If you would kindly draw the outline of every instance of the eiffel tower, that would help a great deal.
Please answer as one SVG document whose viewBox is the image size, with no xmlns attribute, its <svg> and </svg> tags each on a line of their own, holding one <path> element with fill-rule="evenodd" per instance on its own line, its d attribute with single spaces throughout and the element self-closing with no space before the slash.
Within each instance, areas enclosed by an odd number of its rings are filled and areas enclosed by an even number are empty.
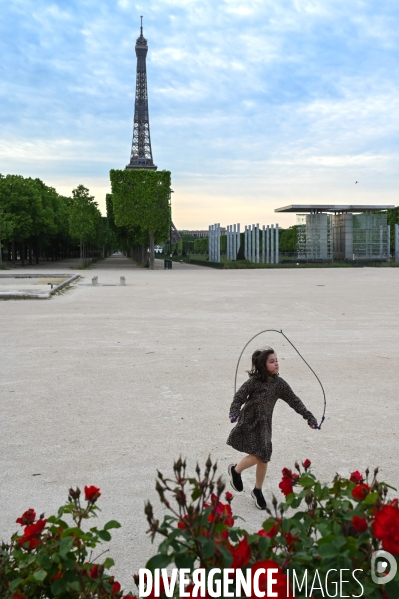
<svg viewBox="0 0 399 599">
<path fill-rule="evenodd" d="M 147 84 L 146 59 L 148 48 L 147 41 L 143 35 L 142 16 L 141 18 L 140 36 L 137 39 L 135 49 L 137 60 L 136 85 L 133 137 L 132 144 L 130 162 L 125 168 L 143 168 L 153 170 L 158 170 L 153 161 L 150 134 Z"/>
<path fill-rule="evenodd" d="M 158 170 L 153 161 L 150 134 L 148 100 L 146 62 L 146 58 L 148 51 L 147 41 L 143 35 L 142 15 L 141 18 L 140 35 L 136 41 L 135 51 L 137 58 L 136 86 L 133 137 L 130 160 L 125 169 L 143 169 Z M 171 226 L 171 237 L 173 243 L 182 239 L 172 221 Z"/>
</svg>

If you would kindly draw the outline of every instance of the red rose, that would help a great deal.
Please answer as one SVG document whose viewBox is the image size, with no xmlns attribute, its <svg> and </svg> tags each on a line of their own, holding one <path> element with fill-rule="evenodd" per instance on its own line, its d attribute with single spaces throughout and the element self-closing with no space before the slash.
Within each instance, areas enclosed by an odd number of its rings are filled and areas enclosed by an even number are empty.
<svg viewBox="0 0 399 599">
<path fill-rule="evenodd" d="M 296 481 L 297 480 L 299 479 L 299 474 L 295 473 L 292 473 L 292 480 Z"/>
<path fill-rule="evenodd" d="M 365 532 L 368 528 L 368 524 L 366 519 L 355 515 L 352 519 L 352 525 L 354 529 L 358 532 Z"/>
<path fill-rule="evenodd" d="M 225 494 L 225 500 L 229 503 L 231 502 L 233 498 L 233 494 L 231 492 L 227 491 Z"/>
<path fill-rule="evenodd" d="M 29 548 L 33 549 L 41 544 L 41 541 L 37 538 L 41 533 L 45 527 L 47 520 L 43 519 L 36 522 L 25 527 L 24 531 L 23 536 L 17 539 L 17 542 L 21 545 L 26 544 L 24 543 L 29 542 Z"/>
<path fill-rule="evenodd" d="M 94 486 L 86 486 L 84 487 L 85 495 L 85 499 L 90 502 L 93 503 L 101 496 L 100 489 Z"/>
<path fill-rule="evenodd" d="M 353 488 L 352 493 L 353 498 L 358 501 L 362 501 L 368 494 L 370 491 L 370 487 L 366 484 L 362 483 L 357 485 L 357 486 Z"/>
<path fill-rule="evenodd" d="M 232 515 L 232 511 L 229 504 L 224 504 L 219 501 L 216 506 L 216 511 L 214 511 L 209 515 L 208 520 L 210 522 L 216 521 L 219 522 L 223 522 L 227 526 L 234 526 L 234 519 Z M 210 506 L 205 505 L 206 508 Z"/>
<path fill-rule="evenodd" d="M 96 563 L 90 570 L 89 575 L 91 579 L 95 579 L 98 578 L 99 574 L 99 567 Z"/>
<path fill-rule="evenodd" d="M 374 508 L 374 513 L 375 519 L 372 526 L 374 535 L 377 539 L 381 540 L 383 549 L 392 554 L 399 555 L 399 511 L 397 502 L 392 502 L 391 504 L 385 505 L 378 511 Z"/>
<path fill-rule="evenodd" d="M 294 492 L 293 491 L 292 479 L 287 477 L 283 477 L 282 481 L 279 483 L 279 487 L 284 495 L 286 496 Z"/>
<path fill-rule="evenodd" d="M 21 591 L 17 591 L 12 595 L 13 599 L 26 599 L 26 597 Z"/>
<path fill-rule="evenodd" d="M 237 545 L 233 546 L 231 545 L 228 547 L 233 557 L 233 562 L 230 567 L 235 569 L 239 568 L 240 569 L 247 565 L 251 557 L 251 549 L 248 543 L 247 537 L 244 537 Z"/>
<path fill-rule="evenodd" d="M 120 592 L 121 588 L 121 586 L 119 582 L 115 581 L 112 586 L 112 594 L 116 594 Z"/>
<path fill-rule="evenodd" d="M 262 529 L 256 533 L 260 536 L 264 536 L 268 538 L 274 538 L 278 533 L 278 526 L 282 520 L 278 519 L 276 521 L 268 531 L 266 531 Z M 267 522 L 269 521 L 268 519 Z"/>
<path fill-rule="evenodd" d="M 350 481 L 354 483 L 358 484 L 363 481 L 363 477 L 359 471 L 355 471 L 351 473 L 350 477 Z"/>
<path fill-rule="evenodd" d="M 266 532 L 263 528 L 261 529 L 256 533 L 254 533 L 260 536 L 266 536 Z"/>
<path fill-rule="evenodd" d="M 278 529 L 276 524 L 274 524 L 271 529 L 266 532 L 265 535 L 266 537 L 271 538 L 275 537 L 278 533 Z"/>
<path fill-rule="evenodd" d="M 184 515 L 186 516 L 183 516 L 183 521 L 179 521 L 177 525 L 179 529 L 187 529 L 188 527 L 188 523 L 184 522 L 184 521 L 188 521 L 188 515 Z"/>
<path fill-rule="evenodd" d="M 277 563 L 271 560 L 263 560 L 254 564 L 251 569 L 252 577 L 252 581 L 254 581 L 254 576 L 257 570 L 264 568 L 265 572 L 260 574 L 258 581 L 258 586 L 261 593 L 265 592 L 264 597 L 271 597 L 273 593 L 277 593 L 276 597 L 279 599 L 291 599 L 292 596 L 289 590 L 287 594 L 287 578 Z M 277 572 L 272 572 L 272 579 L 274 583 L 268 589 L 267 584 L 267 571 L 270 569 L 277 569 Z M 252 590 L 251 599 L 255 599 L 256 597 L 254 590 L 254 584 L 252 584 Z"/>
<path fill-rule="evenodd" d="M 292 476 L 292 472 L 291 470 L 287 468 L 283 468 L 282 473 L 283 477 L 286 477 L 291 478 Z"/>
<path fill-rule="evenodd" d="M 18 523 L 24 526 L 31 524 L 35 521 L 36 517 L 36 515 L 35 511 L 31 508 L 30 508 L 26 511 L 25 511 L 21 517 L 16 519 L 16 523 Z"/>
<path fill-rule="evenodd" d="M 306 471 L 311 465 L 311 461 L 309 459 L 305 459 L 302 463 L 302 464 Z"/>
</svg>

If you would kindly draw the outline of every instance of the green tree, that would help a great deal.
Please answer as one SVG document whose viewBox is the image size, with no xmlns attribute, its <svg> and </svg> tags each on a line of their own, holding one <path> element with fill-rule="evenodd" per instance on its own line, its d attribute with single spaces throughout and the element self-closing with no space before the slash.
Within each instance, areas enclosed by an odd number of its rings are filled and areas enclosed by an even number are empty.
<svg viewBox="0 0 399 599">
<path fill-rule="evenodd" d="M 101 219 L 101 214 L 98 209 L 98 205 L 90 194 L 89 190 L 81 184 L 77 188 L 72 191 L 72 199 L 69 211 L 69 231 L 71 236 L 79 240 L 80 246 L 80 256 L 83 266 L 86 262 L 87 256 L 87 243 L 92 243 L 98 246 L 99 238 L 98 238 Z"/>
<path fill-rule="evenodd" d="M 0 175 L 0 204 L 4 212 L 13 223 L 11 239 L 12 245 L 12 258 L 14 263 L 16 259 L 16 242 L 20 242 L 21 246 L 21 260 L 23 266 L 24 264 L 25 242 L 34 232 L 36 224 L 39 219 L 42 208 L 40 192 L 36 183 L 32 178 L 25 178 L 19 175 L 8 175 L 4 176 Z"/>
<path fill-rule="evenodd" d="M 280 229 L 279 238 L 279 250 L 285 252 L 295 252 L 297 249 L 297 230 L 298 226 L 294 225 L 286 229 Z"/>
<path fill-rule="evenodd" d="M 128 169 L 124 170 L 110 170 L 110 176 L 112 189 L 114 217 L 116 226 L 124 226 L 129 232 L 138 228 L 144 237 L 148 237 L 150 244 L 150 268 L 154 269 L 154 250 L 155 242 L 162 241 L 168 236 L 171 214 L 170 198 L 171 188 L 171 171 L 154 171 L 143 169 Z"/>
<path fill-rule="evenodd" d="M 3 208 L 0 205 L 0 264 L 2 261 L 2 240 L 10 238 L 13 236 L 14 226 L 13 220 L 11 215 L 5 212 Z"/>
</svg>

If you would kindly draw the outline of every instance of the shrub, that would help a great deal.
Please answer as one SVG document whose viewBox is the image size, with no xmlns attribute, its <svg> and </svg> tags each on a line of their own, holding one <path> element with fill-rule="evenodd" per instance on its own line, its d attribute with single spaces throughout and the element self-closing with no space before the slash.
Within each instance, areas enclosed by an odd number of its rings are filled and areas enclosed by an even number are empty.
<svg viewBox="0 0 399 599">
<path fill-rule="evenodd" d="M 273 496 L 272 508 L 260 530 L 252 534 L 236 524 L 231 508 L 232 494 L 227 492 L 223 503 L 224 484 L 221 478 L 215 479 L 216 467 L 208 458 L 203 476 L 197 466 L 196 477 L 187 476 L 185 462 L 180 459 L 174 465 L 174 479 L 166 479 L 159 472 L 156 487 L 160 500 L 170 513 L 160 522 L 155 517 L 150 502 L 145 507 L 151 538 L 162 537 L 157 553 L 145 566 L 151 570 L 173 565 L 179 568 L 204 568 L 208 571 L 212 568 L 251 568 L 253 573 L 260 567 L 278 569 L 278 597 L 296 596 L 291 594 L 295 572 L 295 588 L 307 578 L 307 593 L 299 596 L 319 597 L 328 596 L 325 592 L 326 583 L 331 596 L 364 596 L 370 598 L 394 598 L 399 596 L 398 577 L 385 585 L 375 584 L 371 578 L 371 560 L 373 552 L 382 549 L 399 556 L 399 515 L 398 500 L 387 500 L 388 485 L 377 480 L 378 468 L 370 481 L 368 469 L 364 476 L 357 471 L 346 477 L 336 475 L 330 485 L 320 483 L 310 470 L 310 459 L 295 465 L 295 471 L 284 467 L 279 487 L 285 498 L 281 503 Z M 291 591 L 287 596 L 287 581 Z M 289 515 L 291 508 L 297 510 Z"/>
<path fill-rule="evenodd" d="M 0 549 L 0 595 L 2 599 L 40 599 L 56 597 L 60 599 L 87 599 L 97 597 L 105 599 L 118 599 L 122 597 L 121 585 L 105 572 L 115 564 L 109 556 L 100 562 L 99 557 L 92 558 L 92 554 L 98 545 L 111 539 L 109 530 L 121 527 L 117 521 L 109 521 L 101 530 L 94 526 L 87 531 L 83 531 L 83 523 L 88 519 L 95 517 L 99 508 L 95 504 L 101 493 L 97 487 L 87 486 L 85 490 L 85 506 L 81 502 L 81 493 L 79 489 L 70 489 L 67 503 L 58 509 L 58 515 L 45 518 L 43 514 L 37 519 L 35 511 L 31 508 L 15 521 L 21 526 L 22 531 L 14 534 L 9 544 L 3 543 Z M 64 520 L 64 516 L 69 516 L 73 522 L 72 526 Z"/>
<path fill-rule="evenodd" d="M 226 491 L 222 477 L 216 477 L 217 466 L 208 458 L 203 473 L 197 464 L 195 477 L 187 474 L 185 461 L 179 459 L 174 463 L 174 478 L 168 479 L 158 472 L 156 488 L 161 502 L 168 512 L 161 521 L 155 517 L 152 505 L 147 501 L 145 508 L 151 539 L 161 538 L 156 554 L 145 565 L 150 571 L 170 567 L 194 569 L 232 568 L 233 579 L 238 570 L 250 569 L 252 577 L 261 567 L 266 571 L 259 577 L 259 587 L 268 594 L 268 569 L 275 568 L 277 582 L 273 589 L 279 598 L 297 597 L 354 596 L 375 599 L 396 599 L 399 595 L 398 577 L 383 585 L 373 582 L 371 574 L 372 553 L 381 549 L 399 556 L 399 514 L 398 499 L 387 499 L 389 485 L 377 480 L 378 468 L 372 476 L 355 471 L 347 477 L 336 475 L 330 485 L 321 483 L 311 471 L 311 460 L 305 460 L 293 470 L 284 467 L 279 488 L 285 499 L 280 504 L 273 495 L 272 505 L 262 526 L 256 533 L 250 533 L 241 526 L 231 507 L 233 494 Z M 95 487 L 85 487 L 86 506 L 80 505 L 80 489 L 70 489 L 68 503 L 60 508 L 57 516 L 37 518 L 33 509 L 27 510 L 17 521 L 23 528 L 22 534 L 14 534 L 10 544 L 3 544 L 0 553 L 0 596 L 5 599 L 39 599 L 58 597 L 62 599 L 118 599 L 124 596 L 119 584 L 106 572 L 114 563 L 110 556 L 101 562 L 98 557 L 91 560 L 91 553 L 99 543 L 110 540 L 110 529 L 120 527 L 116 521 L 108 522 L 102 530 L 95 527 L 86 532 L 81 528 L 84 521 L 96 515 L 100 490 Z M 75 523 L 70 527 L 63 519 L 66 514 Z M 193 584 L 186 589 L 192 598 Z M 166 597 L 161 580 L 160 595 Z M 157 597 L 153 589 L 149 599 Z"/>
</svg>

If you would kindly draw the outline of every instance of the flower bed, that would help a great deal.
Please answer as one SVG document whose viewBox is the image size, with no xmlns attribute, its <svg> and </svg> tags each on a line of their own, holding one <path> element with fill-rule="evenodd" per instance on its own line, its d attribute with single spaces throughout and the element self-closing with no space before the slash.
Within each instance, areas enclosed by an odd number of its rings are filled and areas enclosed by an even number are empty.
<svg viewBox="0 0 399 599">
<path fill-rule="evenodd" d="M 186 569 L 189 573 L 184 597 L 194 597 L 199 573 L 214 571 L 212 586 L 204 596 L 221 596 L 218 590 L 228 569 L 232 588 L 244 574 L 257 583 L 265 597 L 359 597 L 393 599 L 399 597 L 398 577 L 375 574 L 372 570 L 376 552 L 382 550 L 392 554 L 391 571 L 396 566 L 399 553 L 399 513 L 398 500 L 387 499 L 389 485 L 377 480 L 378 468 L 371 477 L 367 469 L 364 476 L 356 470 L 346 478 L 336 475 L 330 485 L 321 484 L 311 471 L 311 463 L 307 459 L 293 470 L 284 467 L 279 487 L 285 499 L 280 504 L 275 497 L 261 529 L 253 534 L 242 528 L 232 510 L 233 493 L 225 492 L 224 480 L 216 477 L 217 467 L 209 458 L 202 473 L 197 464 L 195 476 L 187 475 L 185 462 L 180 459 L 174 464 L 174 475 L 171 480 L 158 473 L 156 488 L 161 502 L 169 512 L 161 522 L 155 517 L 152 505 L 148 501 L 145 508 L 151 539 L 162 538 L 157 551 L 144 567 L 151 573 L 161 572 L 158 591 L 146 588 L 142 594 L 151 598 L 163 597 L 171 583 L 170 568 Z M 94 526 L 84 532 L 82 523 L 96 515 L 100 489 L 93 486 L 84 488 L 85 506 L 81 502 L 81 492 L 77 489 L 70 489 L 67 503 L 60 508 L 56 516 L 37 518 L 34 510 L 30 508 L 16 521 L 22 528 L 0 550 L 0 595 L 2 599 L 37 599 L 57 597 L 61 599 L 118 599 L 135 596 L 123 592 L 119 583 L 106 572 L 115 564 L 111 558 L 91 557 L 94 549 L 111 538 L 109 530 L 121 526 L 115 521 L 109 521 L 102 530 Z M 178 581 L 174 593 L 168 592 L 168 596 L 181 597 Z M 247 597 L 256 597 L 254 584 Z M 72 526 L 64 520 L 66 516 L 72 519 Z M 140 580 L 137 573 L 134 577 L 137 586 Z"/>
</svg>

